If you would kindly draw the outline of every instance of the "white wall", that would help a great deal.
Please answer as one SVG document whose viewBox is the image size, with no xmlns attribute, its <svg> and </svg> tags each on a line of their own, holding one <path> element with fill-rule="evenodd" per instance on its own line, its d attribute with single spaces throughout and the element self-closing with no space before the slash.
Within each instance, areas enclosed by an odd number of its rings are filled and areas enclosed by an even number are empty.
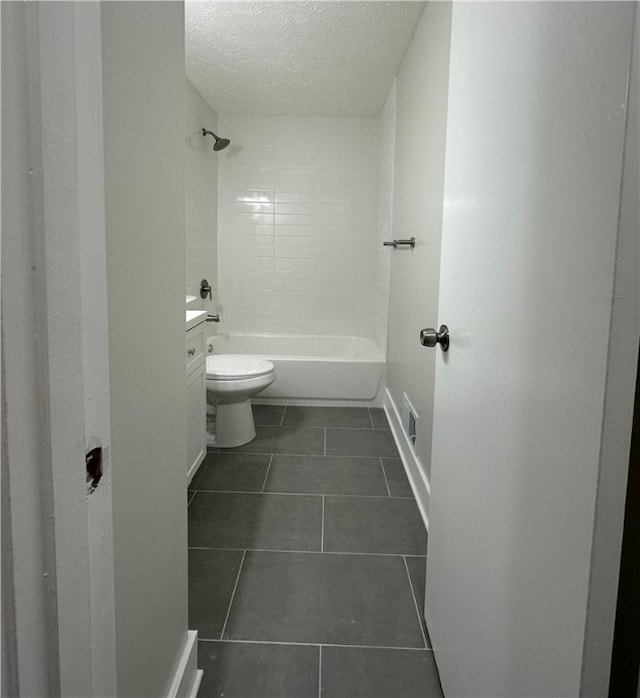
<svg viewBox="0 0 640 698">
<path fill-rule="evenodd" d="M 444 164 L 447 108 L 451 5 L 444 2 L 434 2 L 427 5 L 399 70 L 396 89 L 396 122 L 392 238 L 417 238 L 414 250 L 399 248 L 391 253 L 388 354 L 388 392 L 392 418 L 402 411 L 403 394 L 407 395 L 419 418 L 415 451 L 406 444 L 404 450 L 414 469 L 414 482 L 418 483 L 418 498 L 422 498 L 425 512 L 430 468 L 434 381 L 435 351 L 421 346 L 418 339 L 420 329 L 446 323 L 446 318 L 437 317 L 441 231 L 443 207 Z"/>
<path fill-rule="evenodd" d="M 186 429 L 184 342 L 185 243 L 184 172 L 185 147 L 184 30 L 182 2 L 102 3 L 109 345 L 112 415 L 112 448 L 118 695 L 156 698 L 167 694 L 187 638 L 187 527 L 185 485 Z"/>
<path fill-rule="evenodd" d="M 390 265 L 392 248 L 383 246 L 383 242 L 393 239 L 393 187 L 396 117 L 396 81 L 394 80 L 380 118 L 380 161 L 379 165 L 377 237 L 375 255 L 374 335 L 377 345 L 386 352 L 388 332 Z"/>
<path fill-rule="evenodd" d="M 374 336 L 378 179 L 380 144 L 379 119 L 254 117 L 220 117 L 220 135 L 231 139 L 231 146 L 220 153 L 219 256 L 219 307 L 222 313 L 221 331 L 244 331 Z"/>
<path fill-rule="evenodd" d="M 218 166 L 219 154 L 213 151 L 214 138 L 210 136 L 203 137 L 202 128 L 218 133 L 218 116 L 189 81 L 185 78 L 185 135 L 186 149 L 185 172 L 185 203 L 186 267 L 186 293 L 197 297 L 198 306 L 214 312 L 217 289 L 217 230 Z M 199 292 L 200 283 L 205 277 L 213 287 L 213 301 L 201 300 Z"/>
</svg>

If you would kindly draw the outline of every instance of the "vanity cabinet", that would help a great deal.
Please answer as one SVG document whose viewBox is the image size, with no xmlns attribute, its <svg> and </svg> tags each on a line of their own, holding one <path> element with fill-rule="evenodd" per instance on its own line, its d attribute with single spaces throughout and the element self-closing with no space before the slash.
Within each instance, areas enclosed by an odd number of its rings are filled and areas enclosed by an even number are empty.
<svg viewBox="0 0 640 698">
<path fill-rule="evenodd" d="M 186 333 L 186 371 L 187 395 L 186 404 L 187 412 L 186 416 L 187 432 L 187 485 L 189 484 L 206 455 L 206 356 L 204 344 L 204 323 L 189 329 Z"/>
</svg>

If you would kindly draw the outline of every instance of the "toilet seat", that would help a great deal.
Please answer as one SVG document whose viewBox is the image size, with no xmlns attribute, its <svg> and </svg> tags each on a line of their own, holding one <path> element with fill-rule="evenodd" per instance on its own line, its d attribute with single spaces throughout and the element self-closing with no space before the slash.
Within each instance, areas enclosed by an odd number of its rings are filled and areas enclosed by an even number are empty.
<svg viewBox="0 0 640 698">
<path fill-rule="evenodd" d="M 239 380 L 253 378 L 266 375 L 274 371 L 274 364 L 267 360 L 250 355 L 228 354 L 222 354 L 218 355 L 208 355 L 206 358 L 206 377 L 208 380 L 227 381 Z"/>
</svg>

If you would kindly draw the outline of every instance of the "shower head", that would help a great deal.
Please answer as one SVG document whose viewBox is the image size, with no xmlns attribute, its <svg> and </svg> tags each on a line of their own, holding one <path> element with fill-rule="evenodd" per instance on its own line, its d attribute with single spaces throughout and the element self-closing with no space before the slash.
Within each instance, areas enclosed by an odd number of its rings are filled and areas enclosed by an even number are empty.
<svg viewBox="0 0 640 698">
<path fill-rule="evenodd" d="M 214 137 L 215 141 L 213 148 L 214 151 L 219 151 L 224 149 L 230 144 L 230 140 L 228 139 L 218 137 L 216 134 L 203 128 L 202 133 L 203 136 L 210 135 Z"/>
</svg>

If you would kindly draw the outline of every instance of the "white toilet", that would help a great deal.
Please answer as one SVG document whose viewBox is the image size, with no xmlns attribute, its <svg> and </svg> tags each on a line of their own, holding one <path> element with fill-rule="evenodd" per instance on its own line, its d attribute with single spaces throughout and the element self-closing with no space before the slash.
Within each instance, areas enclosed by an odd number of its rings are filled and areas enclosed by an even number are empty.
<svg viewBox="0 0 640 698">
<path fill-rule="evenodd" d="M 276 378 L 274 365 L 269 361 L 255 356 L 235 354 L 209 354 L 206 359 L 206 387 L 208 405 L 215 405 L 215 435 L 208 431 L 207 436 L 208 445 L 224 448 L 240 446 L 253 440 L 256 435 L 250 399 L 270 385 Z"/>
</svg>

